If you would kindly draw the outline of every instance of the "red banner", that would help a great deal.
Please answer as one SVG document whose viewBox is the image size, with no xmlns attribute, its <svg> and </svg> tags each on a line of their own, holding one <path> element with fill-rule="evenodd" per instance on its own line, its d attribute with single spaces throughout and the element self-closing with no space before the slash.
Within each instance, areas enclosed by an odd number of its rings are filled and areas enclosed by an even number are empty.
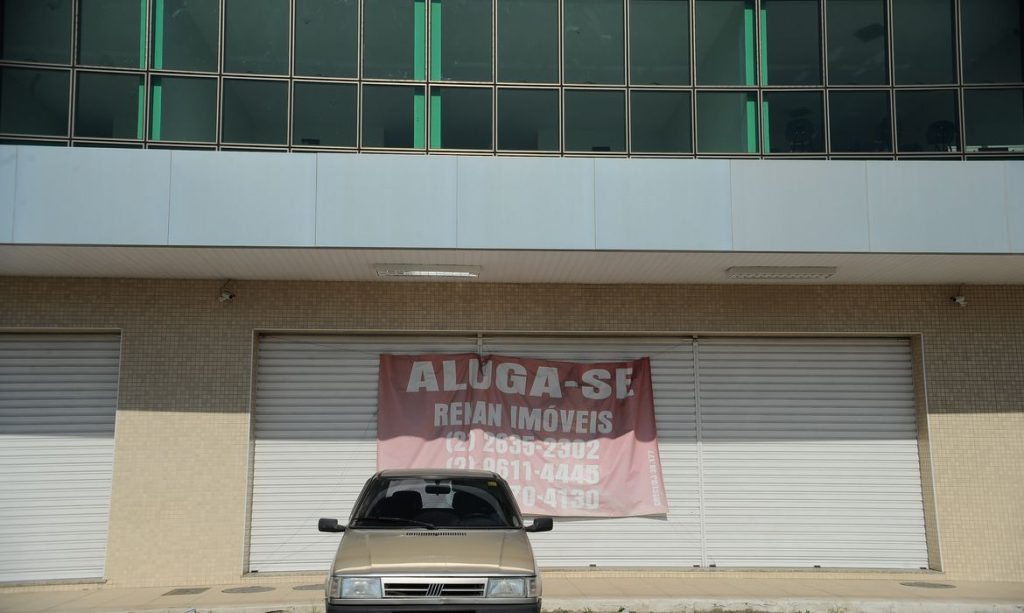
<svg viewBox="0 0 1024 613">
<path fill-rule="evenodd" d="M 662 514 L 667 512 L 656 432 L 649 358 L 625 362 L 586 364 L 470 354 L 449 355 L 380 355 L 378 431 L 378 468 L 470 468 L 495 471 L 509 480 L 523 513 L 554 516 L 611 517 Z"/>
</svg>

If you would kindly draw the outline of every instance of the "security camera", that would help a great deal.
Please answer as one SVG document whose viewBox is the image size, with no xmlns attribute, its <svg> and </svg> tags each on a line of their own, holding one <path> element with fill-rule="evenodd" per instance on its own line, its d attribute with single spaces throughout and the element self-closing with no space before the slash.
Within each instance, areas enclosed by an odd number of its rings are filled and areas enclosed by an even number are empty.
<svg viewBox="0 0 1024 613">
<path fill-rule="evenodd" d="M 967 300 L 965 296 L 961 295 L 958 295 L 951 297 L 951 301 L 952 301 L 956 304 L 961 307 L 967 307 Z"/>
<path fill-rule="evenodd" d="M 228 289 L 222 290 L 218 299 L 220 302 L 224 303 L 232 301 L 236 296 L 236 294 Z"/>
</svg>

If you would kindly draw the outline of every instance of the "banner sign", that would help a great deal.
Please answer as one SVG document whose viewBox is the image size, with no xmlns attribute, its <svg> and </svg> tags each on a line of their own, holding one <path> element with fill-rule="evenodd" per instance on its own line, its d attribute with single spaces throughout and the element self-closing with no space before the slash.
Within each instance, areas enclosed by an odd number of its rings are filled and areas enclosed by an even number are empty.
<svg viewBox="0 0 1024 613">
<path fill-rule="evenodd" d="M 379 470 L 399 468 L 468 468 L 495 471 L 508 480 L 524 514 L 584 517 L 615 517 L 660 514 L 668 512 L 657 441 L 649 358 L 613 363 L 587 364 L 471 354 L 406 356 L 383 354 L 379 360 L 378 463 Z"/>
</svg>

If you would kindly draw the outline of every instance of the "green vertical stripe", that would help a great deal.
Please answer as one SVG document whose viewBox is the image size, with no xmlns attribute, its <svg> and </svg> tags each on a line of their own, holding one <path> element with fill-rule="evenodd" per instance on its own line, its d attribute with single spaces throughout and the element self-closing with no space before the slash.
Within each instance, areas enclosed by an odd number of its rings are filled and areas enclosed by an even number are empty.
<svg viewBox="0 0 1024 613">
<path fill-rule="evenodd" d="M 756 94 L 748 94 L 748 98 L 746 103 L 747 121 L 747 153 L 757 153 L 757 141 Z"/>
<path fill-rule="evenodd" d="M 414 0 L 414 79 L 419 80 L 425 80 L 425 41 L 426 15 L 425 0 Z"/>
<path fill-rule="evenodd" d="M 137 139 L 144 139 L 145 119 L 145 88 L 144 79 L 140 76 L 138 87 L 137 124 Z"/>
<path fill-rule="evenodd" d="M 430 144 L 431 148 L 438 149 L 442 147 L 441 136 L 441 96 L 439 91 L 431 91 L 430 119 Z"/>
<path fill-rule="evenodd" d="M 164 27 L 164 0 L 155 0 L 154 33 L 153 62 L 154 69 L 163 69 Z"/>
<path fill-rule="evenodd" d="M 760 11 L 760 31 L 761 53 L 761 82 L 764 86 L 768 84 L 768 79 L 767 60 L 768 56 L 767 33 L 767 11 L 763 7 Z"/>
<path fill-rule="evenodd" d="M 425 100 L 424 93 L 422 88 L 417 88 L 414 98 L 414 148 L 424 148 L 425 111 Z"/>
<path fill-rule="evenodd" d="M 747 2 L 744 11 L 744 39 L 745 61 L 745 85 L 755 85 L 754 72 L 755 65 L 754 32 L 754 17 L 753 6 L 751 2 Z"/>
<path fill-rule="evenodd" d="M 764 149 L 766 153 L 771 152 L 770 116 L 769 113 L 769 100 L 764 100 L 762 104 L 762 119 L 764 139 Z"/>
<path fill-rule="evenodd" d="M 162 137 L 162 79 L 154 76 L 153 81 L 152 102 L 151 125 L 151 139 L 160 141 Z"/>
<path fill-rule="evenodd" d="M 431 0 L 431 11 L 430 15 L 431 31 L 431 68 L 430 77 L 433 81 L 442 79 L 441 64 L 441 45 L 442 23 L 442 5 L 440 0 Z"/>
<path fill-rule="evenodd" d="M 139 44 L 139 62 L 138 67 L 143 70 L 146 66 L 145 62 L 146 50 L 147 13 L 147 0 L 139 0 L 140 10 Z"/>
</svg>

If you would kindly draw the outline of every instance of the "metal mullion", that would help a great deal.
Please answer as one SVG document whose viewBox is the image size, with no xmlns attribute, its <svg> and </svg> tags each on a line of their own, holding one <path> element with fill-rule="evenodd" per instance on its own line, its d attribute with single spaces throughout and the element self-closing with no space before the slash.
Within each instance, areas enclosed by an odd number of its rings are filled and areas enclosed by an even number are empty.
<svg viewBox="0 0 1024 613">
<path fill-rule="evenodd" d="M 362 136 L 363 90 L 362 83 L 363 35 L 363 0 L 357 0 L 356 5 L 356 65 L 355 76 L 356 98 L 356 130 L 355 149 L 357 152 L 361 150 L 362 142 Z"/>
<path fill-rule="evenodd" d="M 967 154 L 966 133 L 965 88 L 966 81 L 963 69 L 962 20 L 962 0 L 954 0 L 954 20 L 955 74 L 958 96 L 958 115 L 959 121 L 958 131 L 960 135 L 960 149 L 965 159 Z"/>
<path fill-rule="evenodd" d="M 559 112 L 559 135 L 558 150 L 560 155 L 564 156 L 566 151 L 566 125 L 565 82 L 564 65 L 565 61 L 564 38 L 564 0 L 556 0 L 557 42 L 557 56 Z"/>
<path fill-rule="evenodd" d="M 224 83 L 224 73 L 226 41 L 226 0 L 219 0 L 218 46 L 217 61 L 217 91 L 216 98 L 217 108 L 215 125 L 216 131 L 214 143 L 215 147 L 219 150 L 223 147 L 223 139 L 222 135 L 223 123 L 224 101 L 223 91 Z"/>
<path fill-rule="evenodd" d="M 624 92 L 624 149 L 628 158 L 632 150 L 631 141 L 631 94 L 630 89 L 631 81 L 630 50 L 629 48 L 631 39 L 629 14 L 630 0 L 621 0 L 623 7 L 623 60 Z"/>
<path fill-rule="evenodd" d="M 767 155 L 766 138 L 764 126 L 764 101 L 763 82 L 767 77 L 761 73 L 762 60 L 761 55 L 761 40 L 762 36 L 761 9 L 762 0 L 750 0 L 753 5 L 753 25 L 754 67 L 755 107 L 756 126 L 757 136 L 757 149 L 762 159 Z"/>
<path fill-rule="evenodd" d="M 286 131 L 286 141 L 285 145 L 290 152 L 293 143 L 294 100 L 295 78 L 295 68 L 294 64 L 295 56 L 294 50 L 295 42 L 295 22 L 297 13 L 296 4 L 296 0 L 289 0 L 288 35 L 287 54 L 288 52 L 287 64 L 288 68 L 287 72 Z"/>
<path fill-rule="evenodd" d="M 151 77 L 150 72 L 153 41 L 151 35 L 155 9 L 151 0 L 146 0 L 145 5 L 145 31 L 139 34 L 145 39 L 144 51 L 142 61 L 144 71 L 142 75 L 143 89 L 142 93 L 143 117 L 143 127 L 140 139 L 144 149 L 149 144 L 151 129 Z"/>
<path fill-rule="evenodd" d="M 696 83 L 696 6 L 697 0 L 688 0 L 689 22 L 689 45 L 690 49 L 689 60 L 689 88 L 691 99 L 691 153 L 696 158 L 698 137 L 697 128 L 697 103 L 696 98 L 697 94 Z"/>
<path fill-rule="evenodd" d="M 492 143 L 491 151 L 492 155 L 497 155 L 498 147 L 498 118 L 497 57 L 497 37 L 498 33 L 497 26 L 498 9 L 497 0 L 491 0 L 492 17 L 491 22 L 491 50 L 492 54 L 491 59 L 491 83 L 490 83 L 492 95 L 491 104 L 492 115 L 491 116 Z"/>
</svg>

